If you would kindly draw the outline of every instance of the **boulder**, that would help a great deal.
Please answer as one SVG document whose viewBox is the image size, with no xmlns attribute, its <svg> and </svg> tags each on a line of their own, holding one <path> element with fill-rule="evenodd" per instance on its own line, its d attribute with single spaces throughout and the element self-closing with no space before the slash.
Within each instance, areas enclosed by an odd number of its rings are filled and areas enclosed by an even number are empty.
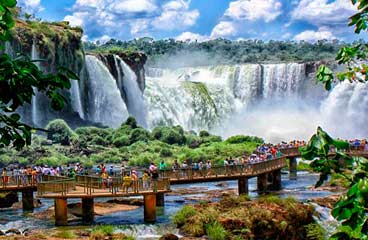
<svg viewBox="0 0 368 240">
<path fill-rule="evenodd" d="M 13 229 L 10 229 L 5 232 L 7 236 L 8 235 L 21 235 L 22 234 L 20 230 L 12 228 Z"/>
<path fill-rule="evenodd" d="M 174 234 L 170 233 L 168 233 L 159 238 L 159 240 L 177 240 L 180 238 Z"/>
<path fill-rule="evenodd" d="M 8 192 L 4 193 L 0 193 L 0 208 L 7 208 L 12 207 L 13 204 L 17 202 L 18 202 L 18 194 L 15 192 Z"/>
</svg>

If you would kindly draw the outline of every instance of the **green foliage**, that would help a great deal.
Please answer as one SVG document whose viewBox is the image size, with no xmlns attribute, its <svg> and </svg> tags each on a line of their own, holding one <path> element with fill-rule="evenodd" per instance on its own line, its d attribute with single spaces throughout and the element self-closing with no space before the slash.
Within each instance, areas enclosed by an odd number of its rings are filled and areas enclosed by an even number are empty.
<svg viewBox="0 0 368 240">
<path fill-rule="evenodd" d="M 76 239 L 77 237 L 74 233 L 74 232 L 69 230 L 63 229 L 58 231 L 53 235 L 53 236 L 57 238 L 66 239 Z"/>
<path fill-rule="evenodd" d="M 248 142 L 255 142 L 261 144 L 265 143 L 264 142 L 264 140 L 258 137 L 252 136 L 237 135 L 235 136 L 231 136 L 225 141 L 231 144 L 243 143 Z"/>
<path fill-rule="evenodd" d="M 180 145 L 185 143 L 185 137 L 183 132 L 182 129 L 173 127 L 160 126 L 162 127 L 157 127 L 153 129 L 152 134 L 152 136 L 156 139 L 169 144 L 178 144 Z"/>
<path fill-rule="evenodd" d="M 300 149 L 303 159 L 313 159 L 310 165 L 316 171 L 320 172 L 320 179 L 315 186 L 320 186 L 323 182 L 327 180 L 329 175 L 336 173 L 344 177 L 350 183 L 350 187 L 347 193 L 343 195 L 335 205 L 332 214 L 335 218 L 341 222 L 343 228 L 331 236 L 331 239 L 368 239 L 368 191 L 368 160 L 364 158 L 354 158 L 347 155 L 343 151 L 349 147 L 348 142 L 338 141 L 333 139 L 319 127 L 316 134 L 313 135 L 307 146 Z M 329 150 L 332 146 L 336 149 L 336 154 L 333 158 L 328 156 Z M 352 176 L 345 175 L 345 169 L 352 170 Z"/>
<path fill-rule="evenodd" d="M 56 119 L 50 122 L 49 122 L 47 126 L 46 125 L 47 134 L 47 138 L 55 143 L 59 143 L 63 145 L 69 145 L 70 141 L 70 140 L 74 134 L 74 133 L 65 121 L 61 119 Z"/>
<path fill-rule="evenodd" d="M 196 213 L 196 211 L 193 206 L 189 205 L 186 205 L 178 211 L 173 217 L 173 223 L 177 225 L 179 227 L 184 225 L 188 218 L 194 216 Z"/>
<path fill-rule="evenodd" d="M 206 233 L 211 240 L 225 240 L 227 233 L 223 226 L 219 223 L 216 221 L 206 225 Z"/>
<path fill-rule="evenodd" d="M 140 39 L 136 39 L 129 41 L 120 41 L 113 39 L 99 46 L 90 42 L 86 45 L 87 49 L 95 52 L 102 51 L 113 48 L 122 49 L 118 51 L 125 51 L 125 49 L 132 49 L 143 52 L 150 57 L 148 64 L 155 67 L 178 67 L 176 61 L 175 66 L 170 64 L 173 57 L 177 59 L 179 56 L 192 57 L 192 61 L 182 61 L 180 67 L 186 67 L 195 66 L 201 64 L 205 61 L 211 64 L 234 64 L 249 63 L 272 62 L 291 62 L 308 61 L 333 60 L 338 50 L 343 43 L 337 41 L 331 42 L 324 40 L 317 41 L 316 43 L 287 41 L 276 41 L 272 40 L 267 42 L 256 40 L 232 41 L 224 39 L 215 39 L 204 42 L 196 42 L 176 41 L 173 39 L 168 39 L 144 41 Z M 202 56 L 206 56 L 205 60 Z"/>
<path fill-rule="evenodd" d="M 130 144 L 130 140 L 128 136 L 123 136 L 125 135 L 121 136 L 117 138 L 113 141 L 113 144 L 114 146 L 119 148 L 125 146 L 129 146 Z"/>
<path fill-rule="evenodd" d="M 307 235 L 307 239 L 310 240 L 326 240 L 326 233 L 322 226 L 317 223 L 311 223 L 306 226 Z"/>
<path fill-rule="evenodd" d="M 129 126 L 133 129 L 138 127 L 138 126 L 137 122 L 135 118 L 131 116 L 130 115 L 123 125 L 125 125 Z"/>
<path fill-rule="evenodd" d="M 209 137 L 210 135 L 211 134 L 207 131 L 203 130 L 201 131 L 200 131 L 199 135 L 201 138 L 205 137 Z"/>
<path fill-rule="evenodd" d="M 131 131 L 129 138 L 131 144 L 136 142 L 139 141 L 147 142 L 151 139 L 151 135 L 148 131 L 143 128 L 136 128 Z"/>
<path fill-rule="evenodd" d="M 1 54 L 0 57 L 0 124 L 0 147 L 12 145 L 19 149 L 26 145 L 30 145 L 31 141 L 32 128 L 24 123 L 20 122 L 20 115 L 15 113 L 18 108 L 26 103 L 31 103 L 32 97 L 35 93 L 34 88 L 43 93 L 49 98 L 51 107 L 55 110 L 60 110 L 64 107 L 65 99 L 60 90 L 71 88 L 70 79 L 79 79 L 74 73 L 64 67 L 59 67 L 56 74 L 43 74 L 32 61 L 28 57 L 23 56 L 12 59 L 8 54 Z M 5 42 L 11 40 L 11 31 L 15 24 L 10 10 L 16 6 L 16 0 L 2 0 L 0 3 L 0 31 L 1 49 L 4 49 Z"/>
</svg>

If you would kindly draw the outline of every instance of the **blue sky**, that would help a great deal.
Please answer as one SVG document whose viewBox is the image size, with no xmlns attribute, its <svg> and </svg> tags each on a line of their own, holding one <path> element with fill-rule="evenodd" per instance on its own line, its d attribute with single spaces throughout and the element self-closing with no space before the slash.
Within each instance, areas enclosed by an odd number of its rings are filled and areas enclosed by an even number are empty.
<svg viewBox="0 0 368 240">
<path fill-rule="evenodd" d="M 85 31 L 84 39 L 93 40 L 107 40 L 111 38 L 126 40 L 146 36 L 152 37 L 156 39 L 167 38 L 174 38 L 182 40 L 197 40 L 202 41 L 220 37 L 234 40 L 241 39 L 284 40 L 303 40 L 312 42 L 319 39 L 351 41 L 358 38 L 367 39 L 366 33 L 356 36 L 351 28 L 347 27 L 348 17 L 356 12 L 356 6 L 352 5 L 350 0 L 18 0 L 19 5 L 28 13 L 33 13 L 44 20 L 53 21 L 67 20 L 73 25 L 81 25 Z"/>
</svg>

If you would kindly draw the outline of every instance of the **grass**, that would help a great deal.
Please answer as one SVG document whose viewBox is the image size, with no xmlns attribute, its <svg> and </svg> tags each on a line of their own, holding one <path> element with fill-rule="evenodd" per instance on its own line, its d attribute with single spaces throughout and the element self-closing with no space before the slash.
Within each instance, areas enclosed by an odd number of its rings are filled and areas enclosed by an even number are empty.
<svg viewBox="0 0 368 240">
<path fill-rule="evenodd" d="M 227 233 L 223 226 L 219 223 L 216 221 L 206 225 L 206 233 L 211 240 L 225 240 Z"/>
<path fill-rule="evenodd" d="M 73 231 L 67 230 L 61 229 L 63 230 L 60 230 L 53 235 L 53 237 L 55 237 L 65 239 L 76 239 L 77 237 L 74 233 Z"/>
<path fill-rule="evenodd" d="M 312 223 L 306 226 L 307 236 L 308 240 L 326 240 L 326 233 L 322 226 L 317 223 Z"/>
<path fill-rule="evenodd" d="M 189 205 L 186 205 L 176 213 L 173 217 L 173 221 L 177 226 L 181 226 L 184 225 L 187 219 L 188 218 L 194 216 L 196 213 L 196 211 L 193 206 Z"/>
</svg>

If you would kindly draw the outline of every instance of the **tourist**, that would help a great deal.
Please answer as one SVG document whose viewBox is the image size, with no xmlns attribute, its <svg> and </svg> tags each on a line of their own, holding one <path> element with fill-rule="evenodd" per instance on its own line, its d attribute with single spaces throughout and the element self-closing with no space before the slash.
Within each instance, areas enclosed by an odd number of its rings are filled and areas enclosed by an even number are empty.
<svg viewBox="0 0 368 240">
<path fill-rule="evenodd" d="M 101 175 L 102 181 L 102 188 L 107 188 L 108 186 L 108 180 L 107 182 L 108 178 L 108 175 L 106 171 L 103 171 Z"/>
<path fill-rule="evenodd" d="M 142 185 L 143 189 L 144 190 L 148 190 L 148 186 L 149 188 L 148 183 L 149 175 L 147 170 L 145 170 L 142 176 L 142 181 L 143 187 Z"/>
<path fill-rule="evenodd" d="M 2 185 L 5 187 L 8 183 L 8 177 L 7 170 L 4 166 L 2 173 Z"/>
<path fill-rule="evenodd" d="M 15 167 L 12 172 L 13 178 L 14 179 L 14 183 L 18 186 L 20 185 L 19 172 L 19 167 Z"/>
<path fill-rule="evenodd" d="M 184 177 L 184 178 L 188 176 L 188 174 L 187 170 L 188 166 L 186 161 L 185 160 L 182 164 L 181 168 L 182 172 L 182 177 Z"/>
<path fill-rule="evenodd" d="M 114 166 L 111 165 L 109 171 L 109 176 L 114 176 Z"/>
<path fill-rule="evenodd" d="M 134 193 L 138 193 L 138 175 L 136 171 L 137 170 L 132 170 L 131 179 L 132 177 L 133 185 L 133 189 Z"/>
<path fill-rule="evenodd" d="M 154 162 L 151 162 L 149 169 L 151 175 L 153 180 L 155 181 L 157 180 L 159 176 L 158 173 L 158 169 Z"/>
<path fill-rule="evenodd" d="M 212 170 L 211 171 L 212 166 L 211 162 L 209 159 L 206 163 L 206 176 L 209 176 L 210 175 Z"/>
<path fill-rule="evenodd" d="M 23 168 L 25 167 L 21 167 L 20 171 L 19 172 L 20 177 L 22 182 L 22 185 L 25 186 L 27 185 L 27 179 L 26 170 Z"/>
<path fill-rule="evenodd" d="M 31 174 L 32 176 L 32 185 L 37 184 L 37 173 L 36 168 L 35 166 L 32 170 Z"/>
<path fill-rule="evenodd" d="M 159 169 L 161 177 L 164 177 L 165 176 L 166 164 L 163 160 L 162 160 L 159 165 Z"/>
<path fill-rule="evenodd" d="M 172 167 L 172 170 L 176 178 L 179 178 L 179 170 L 180 166 L 177 160 L 174 160 L 174 163 Z"/>
<path fill-rule="evenodd" d="M 123 178 L 123 192 L 124 190 L 127 194 L 129 189 L 132 185 L 132 179 L 129 173 L 127 173 Z"/>
<path fill-rule="evenodd" d="M 203 176 L 203 164 L 202 160 L 200 161 L 199 161 L 198 165 L 198 169 L 201 176 Z"/>
<path fill-rule="evenodd" d="M 123 163 L 121 167 L 121 176 L 125 176 L 125 171 L 126 169 L 124 163 Z"/>
</svg>

